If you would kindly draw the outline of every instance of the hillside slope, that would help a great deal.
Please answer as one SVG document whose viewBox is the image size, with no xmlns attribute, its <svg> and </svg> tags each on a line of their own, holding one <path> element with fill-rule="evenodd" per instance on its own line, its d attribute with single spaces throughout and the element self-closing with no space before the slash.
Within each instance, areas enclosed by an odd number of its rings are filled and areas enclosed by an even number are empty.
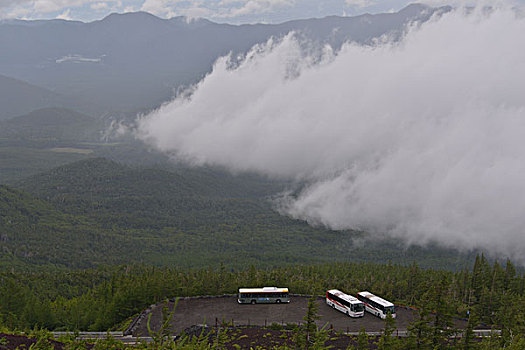
<svg viewBox="0 0 525 350">
<path fill-rule="evenodd" d="M 58 107 L 49 107 L 32 111 L 28 114 L 15 117 L 5 121 L 0 121 L 0 139 L 15 139 L 20 140 L 26 143 L 33 141 L 68 141 L 83 142 L 99 139 L 103 125 L 102 121 L 70 109 Z"/>
<path fill-rule="evenodd" d="M 253 264 L 264 266 L 279 266 L 294 263 L 311 263 L 329 261 L 359 261 L 409 263 L 417 260 L 420 265 L 452 269 L 461 267 L 470 259 L 467 255 L 434 247 L 424 248 L 404 247 L 393 241 L 374 240 L 368 241 L 364 233 L 331 231 L 282 216 L 273 209 L 268 197 L 284 188 L 285 184 L 272 182 L 253 176 L 233 176 L 213 169 L 171 168 L 140 168 L 122 165 L 106 159 L 96 158 L 65 165 L 18 182 L 15 186 L 38 197 L 38 203 L 54 209 L 31 226 L 22 221 L 19 225 L 20 242 L 28 241 L 26 250 L 32 252 L 36 249 L 35 232 L 42 233 L 36 237 L 44 242 L 38 258 L 49 263 L 60 263 L 67 266 L 90 266 L 102 263 L 143 263 L 166 266 L 210 266 L 221 262 L 228 266 L 237 267 Z M 13 213 L 4 218 L 4 224 L 23 220 Z M 36 263 L 34 254 L 20 255 L 29 263 Z M 42 230 L 40 225 L 45 222 L 46 226 Z"/>
<path fill-rule="evenodd" d="M 15 117 L 8 120 L 0 120 L 0 182 L 5 184 L 52 168 L 60 165 L 87 158 L 98 149 L 104 152 L 110 151 L 108 146 L 101 141 L 101 135 L 104 125 L 104 121 L 66 108 L 51 107 L 36 110 L 24 115 Z"/>
<path fill-rule="evenodd" d="M 12 78 L 0 74 L 0 121 L 28 113 L 34 110 L 47 107 L 54 107 L 72 105 L 68 102 L 66 97 L 47 89 L 37 86 Z"/>
<path fill-rule="evenodd" d="M 282 217 L 263 199 L 263 194 L 275 191 L 275 184 L 248 178 L 233 181 L 228 175 L 181 170 L 177 173 L 159 169 L 135 169 L 103 159 L 92 159 L 64 166 L 20 182 L 18 186 L 38 195 L 40 199 L 24 196 L 17 205 L 23 208 L 35 201 L 48 209 L 36 216 L 38 220 L 28 225 L 21 216 L 8 211 L 2 223 L 16 222 L 18 242 L 26 246 L 28 253 L 21 256 L 30 262 L 36 262 L 35 257 L 68 266 L 90 266 L 102 263 L 142 262 L 160 265 L 203 266 L 221 261 L 231 266 L 245 266 L 252 264 L 278 265 L 283 263 L 324 261 L 333 259 L 333 249 L 323 243 L 334 242 L 344 234 L 309 227 L 306 223 Z M 12 249 L 11 240 L 7 240 L 7 248 Z"/>
<path fill-rule="evenodd" d="M 93 229 L 93 223 L 80 216 L 68 215 L 54 208 L 51 204 L 24 193 L 5 186 L 0 185 L 0 266 L 7 267 L 21 267 L 28 268 L 42 266 L 69 266 L 73 267 L 92 266 L 102 263 L 120 263 L 117 252 L 122 248 L 118 246 L 108 246 L 111 242 L 111 237 L 102 230 Z M 111 253 L 107 252 L 110 247 Z"/>
</svg>

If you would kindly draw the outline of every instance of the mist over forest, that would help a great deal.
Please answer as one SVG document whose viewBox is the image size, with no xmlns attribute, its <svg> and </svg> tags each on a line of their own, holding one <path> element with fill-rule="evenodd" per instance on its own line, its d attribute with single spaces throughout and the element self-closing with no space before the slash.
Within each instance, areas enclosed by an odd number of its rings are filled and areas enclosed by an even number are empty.
<svg viewBox="0 0 525 350">
<path fill-rule="evenodd" d="M 97 21 L 0 19 L 0 348 L 74 348 L 201 349 L 222 348 L 329 349 L 525 349 L 525 215 L 525 144 L 525 16 L 513 0 L 467 6 L 438 6 L 433 0 L 435 7 L 414 3 L 396 12 L 304 19 L 275 24 L 226 24 L 195 17 L 160 18 L 146 12 L 113 13 Z M 128 2 L 30 0 L 0 3 L 0 14 L 44 6 L 63 9 L 66 3 L 101 10 Z M 354 295 L 367 290 L 386 299 L 356 301 L 340 291 Z M 268 1 L 221 1 L 219 5 L 232 4 L 274 6 Z M 85 341 L 78 331 L 97 331 L 100 339 Z M 337 308 L 329 294 L 342 302 Z M 131 342 L 125 345 L 111 334 Z M 160 6 L 169 2 L 143 2 Z"/>
<path fill-rule="evenodd" d="M 442 247 L 464 255 L 482 251 L 493 257 L 511 258 L 522 263 L 525 247 L 522 235 L 525 188 L 521 179 L 525 155 L 522 146 L 523 122 L 524 54 L 522 45 L 525 22 L 521 13 L 508 6 L 457 8 L 413 4 L 396 13 L 299 20 L 280 24 L 230 25 L 180 17 L 162 19 L 143 12 L 111 15 L 95 22 L 3 20 L 0 24 L 0 46 L 5 49 L 0 59 L 0 149 L 4 162 L 0 178 L 7 185 L 27 183 L 24 179 L 69 163 L 99 157 L 140 167 L 159 166 L 250 176 L 275 184 L 265 195 L 267 205 L 288 219 L 307 222 L 313 229 L 333 230 L 356 242 L 362 239 L 349 232 L 365 233 L 366 238 L 393 241 L 400 247 Z"/>
<path fill-rule="evenodd" d="M 525 52 L 522 45 L 525 21 L 514 9 L 480 7 L 435 13 L 428 21 L 407 23 L 401 38 L 397 33 L 387 33 L 369 43 L 349 42 L 338 48 L 327 46 L 319 47 L 310 40 L 290 34 L 279 40 L 272 39 L 253 48 L 242 59 L 229 55 L 216 61 L 211 73 L 185 93 L 140 119 L 136 135 L 158 149 L 197 164 L 219 165 L 235 171 L 254 171 L 274 178 L 304 181 L 306 185 L 292 195 L 285 193 L 275 201 L 282 213 L 336 230 L 360 230 L 379 236 L 393 237 L 409 244 L 437 243 L 446 247 L 466 250 L 483 249 L 496 256 L 508 256 L 523 262 L 525 220 L 521 212 L 525 204 L 523 135 Z"/>
</svg>

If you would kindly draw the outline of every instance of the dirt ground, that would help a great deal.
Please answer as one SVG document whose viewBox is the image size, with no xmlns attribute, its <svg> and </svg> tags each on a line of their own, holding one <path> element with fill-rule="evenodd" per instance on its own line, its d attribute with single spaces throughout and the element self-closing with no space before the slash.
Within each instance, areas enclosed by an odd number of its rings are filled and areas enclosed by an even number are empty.
<svg viewBox="0 0 525 350">
<path fill-rule="evenodd" d="M 0 333 L 0 340 L 2 340 L 0 343 L 0 350 L 21 349 L 30 349 L 31 346 L 35 347 L 35 350 L 42 347 L 36 347 L 37 341 L 36 339 L 33 339 L 23 335 L 18 335 L 6 334 Z M 64 349 L 64 344 L 53 340 L 49 340 L 48 342 L 50 346 L 57 350 L 61 350 Z"/>
<path fill-rule="evenodd" d="M 174 313 L 171 331 L 176 334 L 194 325 L 203 325 L 214 326 L 218 323 L 225 322 L 235 325 L 249 325 L 268 326 L 274 323 L 285 325 L 289 323 L 303 323 L 307 308 L 307 297 L 291 297 L 290 304 L 238 304 L 235 295 L 225 297 L 195 298 L 180 299 Z M 317 322 L 320 327 L 325 325 L 337 331 L 352 332 L 358 332 L 363 328 L 368 332 L 380 332 L 384 326 L 384 320 L 365 312 L 365 316 L 361 318 L 352 318 L 326 305 L 323 298 L 319 298 L 317 302 L 319 306 L 318 313 L 320 318 Z M 414 317 L 414 310 L 400 307 L 397 311 L 396 327 L 400 330 L 405 330 Z M 162 319 L 163 303 L 153 306 L 150 325 L 153 330 L 159 330 Z M 143 336 L 148 334 L 145 317 L 137 326 L 133 332 L 133 336 Z M 170 302 L 169 307 L 172 311 L 174 303 Z"/>
</svg>

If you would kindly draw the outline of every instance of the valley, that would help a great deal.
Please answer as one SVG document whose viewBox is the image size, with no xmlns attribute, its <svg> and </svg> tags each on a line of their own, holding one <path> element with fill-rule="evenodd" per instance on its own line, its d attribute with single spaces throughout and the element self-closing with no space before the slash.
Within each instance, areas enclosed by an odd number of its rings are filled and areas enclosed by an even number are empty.
<svg viewBox="0 0 525 350">
<path fill-rule="evenodd" d="M 143 2 L 124 11 L 128 1 L 52 2 L 61 12 L 51 19 L 30 19 L 49 2 L 0 2 L 0 350 L 20 349 L 342 349 L 525 349 L 525 297 L 523 148 L 524 49 L 517 44 L 525 32 L 524 16 L 514 7 L 435 7 L 413 3 L 382 13 L 336 14 L 321 18 L 305 17 L 284 22 L 232 23 L 237 12 L 210 13 L 209 18 L 145 12 L 144 7 L 162 4 L 164 10 L 192 4 L 202 11 L 204 2 Z M 304 4 L 292 1 L 220 1 L 205 9 L 223 6 L 261 9 L 271 17 Z M 82 22 L 68 19 L 81 9 L 95 11 L 97 20 Z M 348 296 L 369 290 L 387 300 L 357 301 Z M 344 9 L 379 6 L 379 2 L 344 1 Z M 119 335 L 134 335 L 134 339 L 113 339 Z"/>
</svg>

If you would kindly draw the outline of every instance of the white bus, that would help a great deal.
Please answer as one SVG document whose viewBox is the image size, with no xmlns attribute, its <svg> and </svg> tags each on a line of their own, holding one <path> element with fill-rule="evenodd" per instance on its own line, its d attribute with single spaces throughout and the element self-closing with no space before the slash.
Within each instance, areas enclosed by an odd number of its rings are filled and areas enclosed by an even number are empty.
<svg viewBox="0 0 525 350">
<path fill-rule="evenodd" d="M 367 291 L 362 291 L 364 292 L 359 292 L 357 298 L 364 303 L 366 311 L 371 313 L 376 316 L 381 317 L 379 318 L 385 319 L 388 313 L 390 313 L 394 319 L 396 317 L 394 304 L 379 297 Z"/>
<path fill-rule="evenodd" d="M 346 294 L 336 289 L 332 289 L 327 291 L 326 296 L 326 303 L 333 308 L 342 312 L 346 314 L 351 317 L 364 317 L 364 304 L 356 298 L 352 296 Z"/>
<path fill-rule="evenodd" d="M 240 288 L 238 295 L 238 303 L 242 304 L 245 303 L 253 304 L 260 303 L 290 303 L 288 288 L 266 287 L 261 288 Z"/>
</svg>

